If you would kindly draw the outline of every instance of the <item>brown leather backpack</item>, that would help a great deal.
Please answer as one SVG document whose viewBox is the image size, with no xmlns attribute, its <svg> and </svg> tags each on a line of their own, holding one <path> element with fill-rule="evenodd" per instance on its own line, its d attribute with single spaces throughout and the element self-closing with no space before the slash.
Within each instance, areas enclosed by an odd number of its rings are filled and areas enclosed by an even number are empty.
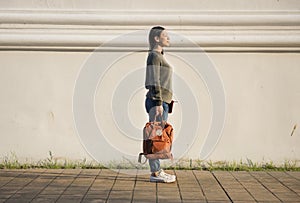
<svg viewBox="0 0 300 203">
<path fill-rule="evenodd" d="M 173 138 L 173 129 L 172 125 L 166 122 L 147 122 L 143 130 L 143 153 L 139 153 L 139 161 L 141 164 L 141 156 L 143 155 L 148 159 L 173 159 L 172 153 L 171 153 Z"/>
</svg>

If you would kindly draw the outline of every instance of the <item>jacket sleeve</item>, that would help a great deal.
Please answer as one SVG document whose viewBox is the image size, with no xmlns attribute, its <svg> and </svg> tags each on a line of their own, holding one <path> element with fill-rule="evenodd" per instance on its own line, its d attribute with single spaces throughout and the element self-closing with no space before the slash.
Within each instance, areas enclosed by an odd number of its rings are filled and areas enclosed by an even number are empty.
<svg viewBox="0 0 300 203">
<path fill-rule="evenodd" d="M 158 106 L 162 105 L 161 87 L 160 74 L 161 64 L 161 60 L 159 56 L 153 53 L 148 56 L 146 72 L 146 88 L 151 92 L 151 96 L 154 101 L 156 101 L 156 106 Z"/>
</svg>

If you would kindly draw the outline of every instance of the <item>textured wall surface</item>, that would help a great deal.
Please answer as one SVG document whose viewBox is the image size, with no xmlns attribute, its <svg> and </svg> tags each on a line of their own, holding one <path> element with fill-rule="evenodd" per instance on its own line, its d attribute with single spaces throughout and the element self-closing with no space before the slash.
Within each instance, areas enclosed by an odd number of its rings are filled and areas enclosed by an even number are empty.
<svg viewBox="0 0 300 203">
<path fill-rule="evenodd" d="M 300 132 L 298 128 L 293 131 L 295 125 L 300 125 L 300 53 L 300 2 L 295 0 L 239 1 L 232 0 L 220 1 L 195 0 L 164 2 L 147 4 L 143 1 L 130 0 L 122 1 L 48 1 L 21 1 L 14 0 L 0 2 L 0 87 L 1 91 L 0 120 L 0 158 L 13 152 L 20 158 L 38 160 L 48 156 L 48 151 L 52 151 L 56 156 L 65 157 L 70 159 L 95 158 L 101 161 L 126 157 L 134 159 L 141 149 L 139 137 L 147 116 L 144 110 L 143 68 L 147 54 L 147 32 L 153 25 L 163 25 L 169 30 L 171 38 L 171 47 L 166 50 L 166 58 L 174 68 L 174 94 L 179 101 L 170 117 L 170 121 L 174 126 L 177 140 L 174 145 L 174 153 L 179 157 L 233 161 L 247 158 L 257 161 L 271 161 L 300 160 Z M 86 114 L 92 113 L 95 118 L 94 127 L 84 114 L 84 106 L 87 106 Z M 76 100 L 76 93 L 82 91 L 78 96 L 91 97 L 91 101 L 83 99 Z M 127 97 L 125 93 L 132 87 L 134 92 Z M 84 88 L 96 88 L 89 94 Z M 79 83 L 85 73 L 88 78 Z M 92 131 L 97 124 L 99 131 Z M 222 88 L 214 87 L 220 83 Z"/>
</svg>

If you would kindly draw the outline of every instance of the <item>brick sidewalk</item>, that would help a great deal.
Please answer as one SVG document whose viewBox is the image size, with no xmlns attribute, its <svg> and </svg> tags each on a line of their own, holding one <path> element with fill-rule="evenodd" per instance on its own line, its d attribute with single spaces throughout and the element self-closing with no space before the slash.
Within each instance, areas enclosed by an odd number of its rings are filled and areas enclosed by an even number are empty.
<svg viewBox="0 0 300 203">
<path fill-rule="evenodd" d="M 177 175 L 177 182 L 168 184 L 158 183 L 149 183 L 149 174 L 145 175 L 145 171 L 141 171 L 125 170 L 117 172 L 106 169 L 98 170 L 61 170 L 57 169 L 53 170 L 31 169 L 29 170 L 0 170 L 0 202 L 60 202 L 64 203 L 69 202 L 118 202 L 122 203 L 131 202 L 164 202 L 168 202 L 172 203 L 181 202 L 300 202 L 300 172 L 230 172 L 218 171 L 214 172 L 190 170 L 182 170 L 168 171 Z"/>
</svg>

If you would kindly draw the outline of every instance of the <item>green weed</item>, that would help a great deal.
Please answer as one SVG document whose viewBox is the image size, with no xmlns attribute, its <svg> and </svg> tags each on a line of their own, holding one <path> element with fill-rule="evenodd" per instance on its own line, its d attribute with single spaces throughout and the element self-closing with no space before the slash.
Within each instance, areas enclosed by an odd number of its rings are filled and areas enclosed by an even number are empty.
<svg viewBox="0 0 300 203">
<path fill-rule="evenodd" d="M 207 161 L 201 160 L 182 159 L 177 161 L 173 165 L 169 166 L 165 165 L 164 167 L 167 169 L 173 169 L 178 170 L 182 169 L 187 170 L 201 170 L 214 171 L 218 170 L 227 171 L 300 171 L 300 160 L 286 161 L 282 164 L 275 164 L 274 162 L 270 161 L 271 162 L 256 163 L 249 159 L 246 159 L 246 162 L 242 161 L 243 160 L 237 161 L 218 161 L 214 162 L 210 160 Z"/>
<path fill-rule="evenodd" d="M 124 157 L 122 161 L 117 161 L 113 160 L 107 163 L 103 164 L 96 162 L 91 161 L 87 161 L 87 159 L 79 160 L 69 160 L 65 158 L 55 157 L 53 153 L 50 150 L 48 157 L 44 159 L 37 162 L 26 161 L 21 163 L 15 153 L 10 153 L 10 155 L 4 156 L 0 161 L 0 169 L 25 169 L 36 168 L 59 169 L 74 169 L 78 168 L 83 169 L 100 169 L 104 168 L 119 169 L 149 169 L 148 163 L 143 164 L 139 164 L 135 162 Z M 166 169 L 183 170 L 201 170 L 214 171 L 218 170 L 227 171 L 300 171 L 300 160 L 287 160 L 282 164 L 276 164 L 272 161 L 260 163 L 256 163 L 249 159 L 237 161 L 218 161 L 214 162 L 210 160 L 188 159 L 181 159 L 178 160 L 162 162 L 162 167 Z"/>
<path fill-rule="evenodd" d="M 2 159 L 0 163 L 0 169 L 25 169 L 36 168 L 57 169 L 74 169 L 78 168 L 87 169 L 99 169 L 104 168 L 102 165 L 96 162 L 89 162 L 88 163 L 86 159 L 80 160 L 69 160 L 65 158 L 61 158 L 55 157 L 51 151 L 49 151 L 49 156 L 46 158 L 37 162 L 26 161 L 21 163 L 18 159 L 17 155 L 15 153 L 11 153 L 11 154 L 4 157 Z"/>
</svg>

